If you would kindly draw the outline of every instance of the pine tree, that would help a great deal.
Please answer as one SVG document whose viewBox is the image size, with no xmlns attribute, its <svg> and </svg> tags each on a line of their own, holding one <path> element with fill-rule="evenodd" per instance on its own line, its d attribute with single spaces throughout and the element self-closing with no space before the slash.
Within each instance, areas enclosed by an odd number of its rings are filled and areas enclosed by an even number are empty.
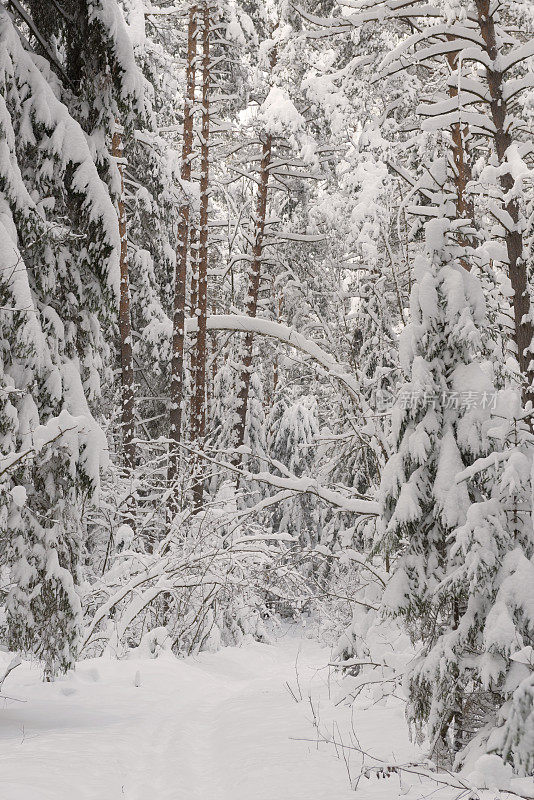
<svg viewBox="0 0 534 800">
<path fill-rule="evenodd" d="M 235 146 L 230 169 L 247 176 L 255 192 L 250 200 L 252 211 L 243 226 L 244 252 L 239 256 L 248 266 L 244 284 L 244 302 L 247 315 L 254 318 L 262 312 L 267 273 L 272 270 L 277 261 L 285 259 L 277 246 L 291 240 L 291 233 L 283 230 L 292 224 L 291 213 L 305 178 L 318 177 L 316 148 L 304 117 L 296 107 L 303 98 L 300 89 L 300 76 L 295 68 L 293 32 L 298 16 L 283 3 L 274 2 L 265 10 L 255 9 L 247 26 L 255 33 L 244 37 L 246 45 L 254 45 L 252 61 L 254 68 L 249 84 L 249 114 L 242 131 L 241 142 Z M 254 334 L 246 330 L 241 349 L 241 373 L 238 394 L 236 441 L 238 449 L 245 443 L 251 376 L 256 372 L 253 360 Z M 281 190 L 289 196 L 280 203 L 275 199 L 277 190 Z M 283 224 L 273 225 L 276 218 L 283 220 Z M 253 11 L 244 3 L 245 10 Z M 234 461 L 239 462 L 239 453 Z"/>
</svg>

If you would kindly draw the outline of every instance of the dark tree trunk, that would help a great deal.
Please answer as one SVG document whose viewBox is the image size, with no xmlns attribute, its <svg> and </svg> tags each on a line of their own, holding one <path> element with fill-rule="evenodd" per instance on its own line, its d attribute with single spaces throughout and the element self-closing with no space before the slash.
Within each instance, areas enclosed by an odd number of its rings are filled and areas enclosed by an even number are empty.
<svg viewBox="0 0 534 800">
<path fill-rule="evenodd" d="M 253 257 L 249 273 L 247 305 L 247 315 L 254 318 L 257 314 L 258 299 L 261 280 L 261 270 L 267 208 L 269 173 L 272 151 L 272 138 L 268 134 L 263 145 L 259 184 L 256 205 Z M 242 369 L 238 394 L 236 437 L 236 446 L 240 448 L 244 443 L 252 366 L 253 344 L 253 336 L 252 332 L 247 332 L 244 337 L 242 361 Z M 237 454 L 234 461 L 240 461 Z"/>
<path fill-rule="evenodd" d="M 454 175 L 454 181 L 456 192 L 456 217 L 474 222 L 474 207 L 473 200 L 467 192 L 467 187 L 472 178 L 471 164 L 467 147 L 468 128 L 457 123 L 452 126 L 452 151 Z M 452 71 L 457 70 L 458 52 L 446 54 L 447 60 Z M 458 90 L 456 86 L 449 86 L 449 96 L 453 98 L 458 96 Z M 462 266 L 469 271 L 471 266 L 467 259 L 461 259 Z M 461 243 L 465 245 L 472 244 L 467 236 L 462 236 Z"/>
<path fill-rule="evenodd" d="M 279 381 L 279 367 L 278 348 L 277 348 L 274 355 L 273 362 L 273 392 L 272 401 L 274 403 Z M 281 295 L 277 298 L 275 297 L 275 307 L 276 321 L 280 323 L 283 303 L 283 296 Z M 274 288 L 273 286 L 273 296 L 275 296 Z"/>
<path fill-rule="evenodd" d="M 192 440 L 200 448 L 205 436 L 206 418 L 206 383 L 207 299 L 208 257 L 208 214 L 209 192 L 209 148 L 210 126 L 210 11 L 208 3 L 204 3 L 202 10 L 203 21 L 202 38 L 202 114 L 201 137 L 200 209 L 199 230 L 198 272 L 196 313 L 198 320 L 195 360 L 195 379 L 193 405 L 193 421 Z M 203 481 L 199 478 L 194 482 L 193 495 L 195 509 L 200 509 L 203 497 Z"/>
<path fill-rule="evenodd" d="M 211 341 L 211 377 L 208 394 L 208 408 L 213 400 L 215 383 L 218 371 L 218 344 L 216 332 L 212 330 Z M 211 312 L 214 317 L 217 313 L 217 305 L 215 299 L 212 300 Z"/>
<path fill-rule="evenodd" d="M 198 232 L 196 226 L 192 225 L 190 232 L 191 268 L 190 299 L 190 317 L 195 319 L 197 315 L 198 297 Z M 189 412 L 190 413 L 189 428 L 190 440 L 194 440 L 195 424 L 195 397 L 196 365 L 196 332 L 190 336 L 190 374 L 191 378 Z"/>
<path fill-rule="evenodd" d="M 519 205 L 516 199 L 503 200 L 503 209 L 509 216 L 511 223 L 510 230 L 506 229 L 505 240 L 508 254 L 509 276 L 514 295 L 513 299 L 514 329 L 513 336 L 516 348 L 520 371 L 523 381 L 523 400 L 534 402 L 534 367 L 531 350 L 534 334 L 534 330 L 530 315 L 530 298 L 528 288 L 526 261 L 523 256 L 523 237 L 518 225 L 520 217 Z M 507 124 L 508 112 L 508 104 L 504 96 L 504 75 L 496 69 L 486 68 L 486 77 L 491 98 L 490 107 L 495 130 L 493 134 L 497 156 L 500 164 L 505 163 L 507 150 L 513 143 Z M 499 55 L 494 22 L 494 14 L 491 10 L 489 0 L 475 0 L 480 31 L 490 60 L 493 64 L 497 64 Z M 501 186 L 505 197 L 513 189 L 514 183 L 513 177 L 508 170 L 500 178 Z"/>
<path fill-rule="evenodd" d="M 116 130 L 113 135 L 112 142 L 112 154 L 117 159 L 121 182 L 120 195 L 117 208 L 118 212 L 120 243 L 120 290 L 119 323 L 122 401 L 121 420 L 123 451 L 123 464 L 127 470 L 132 471 L 135 466 L 136 456 L 135 433 L 135 398 L 131 322 L 129 278 L 129 268 L 127 246 L 127 234 L 126 215 L 124 197 L 124 170 L 122 162 L 123 152 L 121 133 Z"/>
<path fill-rule="evenodd" d="M 181 206 L 176 257 L 174 299 L 170 402 L 170 436 L 171 442 L 169 450 L 168 477 L 169 487 L 176 481 L 179 461 L 179 445 L 181 432 L 183 397 L 184 332 L 190 207 L 187 201 Z M 197 32 L 197 5 L 191 5 L 189 12 L 186 77 L 187 87 L 184 105 L 183 139 L 181 173 L 182 180 L 188 183 L 191 179 L 191 165 L 193 150 L 194 102 L 195 98 L 195 68 Z M 171 493 L 171 506 L 175 502 Z"/>
</svg>

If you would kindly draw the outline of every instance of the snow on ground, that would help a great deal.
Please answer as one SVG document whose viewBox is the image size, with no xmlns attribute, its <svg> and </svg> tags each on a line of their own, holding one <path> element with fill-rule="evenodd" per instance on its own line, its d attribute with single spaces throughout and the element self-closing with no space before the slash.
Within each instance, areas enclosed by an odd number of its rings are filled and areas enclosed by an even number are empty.
<svg viewBox="0 0 534 800">
<path fill-rule="evenodd" d="M 114 660 L 103 658 L 81 662 L 74 673 L 52 684 L 41 683 L 39 667 L 26 663 L 8 676 L 3 693 L 26 702 L 6 701 L 0 711 L 0 800 L 257 800 L 352 800 L 355 796 L 349 782 L 360 772 L 362 757 L 358 752 L 347 750 L 342 754 L 331 745 L 315 742 L 320 732 L 349 744 L 351 732 L 365 750 L 383 759 L 404 762 L 420 756 L 408 740 L 401 701 L 392 697 L 383 705 L 349 712 L 346 706 L 336 704 L 341 694 L 337 678 L 328 667 L 330 652 L 312 639 L 304 638 L 302 629 L 287 629 L 274 646 L 250 642 L 239 648 L 229 648 L 181 661 L 166 653 L 156 659 Z M 358 793 L 366 800 L 388 800 L 402 796 L 415 800 L 432 795 L 444 800 L 458 796 L 458 790 L 441 789 L 417 777 L 396 775 L 386 780 L 361 779 Z M 0 652 L 0 671 L 9 656 Z M 293 698 L 286 682 L 300 701 Z"/>
<path fill-rule="evenodd" d="M 313 738 L 309 707 L 295 703 L 284 682 L 295 679 L 295 657 L 300 648 L 299 669 L 303 692 L 312 683 L 322 681 L 329 653 L 314 642 L 287 635 L 274 646 L 254 643 L 184 660 L 165 655 L 156 659 L 117 661 L 103 658 L 81 662 L 74 674 L 50 684 L 41 683 L 39 667 L 25 664 L 10 674 L 3 692 L 27 702 L 6 702 L 0 713 L 0 799 L 5 800 L 156 800 L 223 800 L 327 800 L 352 797 L 343 765 L 328 748 L 319 751 L 311 744 L 290 739 L 294 737 Z M 2 653 L 2 667 L 9 657 Z"/>
</svg>

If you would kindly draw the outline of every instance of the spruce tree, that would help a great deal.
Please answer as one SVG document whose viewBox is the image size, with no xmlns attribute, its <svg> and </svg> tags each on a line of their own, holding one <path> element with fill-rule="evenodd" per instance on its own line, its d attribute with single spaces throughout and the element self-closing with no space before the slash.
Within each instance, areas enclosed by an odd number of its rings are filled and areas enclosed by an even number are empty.
<svg viewBox="0 0 534 800">
<path fill-rule="evenodd" d="M 57 98 L 63 92 L 48 63 L 26 51 L 9 15 L 4 8 L 0 9 L 0 190 L 2 194 L 2 223 L 13 268 L 2 272 L 1 330 L 4 394 L 2 398 L 3 440 L 2 500 L 7 521 L 8 557 L 15 583 L 7 598 L 9 643 L 13 648 L 35 653 L 43 662 L 47 677 L 73 666 L 81 623 L 81 606 L 77 591 L 83 532 L 80 504 L 96 490 L 105 442 L 86 401 L 99 395 L 100 380 L 109 351 L 103 332 L 109 327 L 118 293 L 118 223 L 113 203 L 98 171 L 98 156 L 66 105 Z M 34 23 L 52 24 L 52 14 L 43 21 L 36 12 Z M 67 64 L 62 69 L 53 63 L 66 81 Z"/>
<path fill-rule="evenodd" d="M 383 472 L 381 486 L 384 531 L 381 543 L 387 557 L 398 555 L 383 601 L 386 612 L 403 618 L 414 640 L 422 642 L 424 654 L 430 651 L 439 631 L 455 629 L 458 611 L 454 598 L 438 599 L 437 592 L 451 569 L 451 532 L 464 523 L 474 496 L 465 482 L 455 483 L 456 476 L 488 447 L 482 424 L 485 411 L 476 407 L 482 393 L 492 387 L 476 360 L 480 350 L 485 321 L 485 306 L 480 284 L 461 264 L 462 249 L 451 240 L 451 222 L 442 216 L 426 224 L 426 252 L 417 259 L 415 266 L 415 282 L 411 297 L 411 322 L 403 333 L 400 346 L 402 361 L 408 380 L 400 389 L 392 423 L 393 452 Z M 460 715 L 456 694 L 443 696 L 443 685 L 422 683 L 415 664 L 407 677 L 409 719 L 418 726 L 431 719 L 431 736 L 444 739 L 451 722 Z M 458 688 L 455 664 L 449 664 L 453 687 Z M 474 402 L 465 404 L 463 392 L 473 392 Z M 433 716 L 428 710 L 433 703 L 440 703 L 440 711 Z"/>
</svg>

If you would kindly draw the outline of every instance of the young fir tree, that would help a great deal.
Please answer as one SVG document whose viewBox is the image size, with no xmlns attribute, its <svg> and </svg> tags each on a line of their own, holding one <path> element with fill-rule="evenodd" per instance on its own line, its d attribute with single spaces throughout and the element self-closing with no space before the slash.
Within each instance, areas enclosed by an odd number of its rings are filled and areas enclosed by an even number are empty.
<svg viewBox="0 0 534 800">
<path fill-rule="evenodd" d="M 448 572 L 436 589 L 433 602 L 436 609 L 453 608 L 453 625 L 439 626 L 415 666 L 412 682 L 419 715 L 428 719 L 429 729 L 434 737 L 440 733 L 454 711 L 457 715 L 455 737 L 459 763 L 483 749 L 500 755 L 523 774 L 533 773 L 531 746 L 533 701 L 531 644 L 534 631 L 534 613 L 531 600 L 531 588 L 534 577 L 534 540 L 529 512 L 531 437 L 525 424 L 521 422 L 521 400 L 517 391 L 503 390 L 498 396 L 494 416 L 487 431 L 491 441 L 493 470 L 472 471 L 465 479 L 477 500 L 469 508 L 464 522 L 451 533 Z"/>
<path fill-rule="evenodd" d="M 314 476 L 316 451 L 319 429 L 317 414 L 317 403 L 310 397 L 301 397 L 292 402 L 280 400 L 274 405 L 269 420 L 268 444 L 270 458 L 282 464 L 295 477 Z M 317 543 L 315 536 L 316 532 L 315 518 L 316 504 L 313 499 L 305 495 L 300 495 L 280 503 L 273 516 L 274 529 L 297 537 L 301 546 L 305 548 L 314 547 Z"/>
<path fill-rule="evenodd" d="M 415 641 L 421 641 L 425 652 L 431 648 L 438 632 L 455 628 L 458 611 L 452 597 L 445 602 L 436 600 L 436 592 L 451 570 L 451 532 L 464 523 L 474 497 L 466 482 L 455 484 L 456 475 L 484 451 L 486 444 L 481 418 L 486 412 L 463 402 L 461 392 L 488 390 L 488 382 L 476 361 L 485 322 L 485 303 L 479 283 L 460 263 L 461 249 L 451 241 L 451 222 L 439 217 L 426 224 L 426 252 L 415 261 L 415 285 L 411 297 L 411 324 L 404 330 L 401 342 L 401 361 L 409 380 L 401 389 L 393 415 L 393 452 L 383 472 L 381 486 L 384 530 L 382 544 L 387 558 L 399 554 L 383 600 L 386 611 L 404 619 Z M 428 686 L 420 683 L 415 665 L 407 677 L 409 719 L 419 726 L 428 719 L 427 705 L 434 697 Z M 442 713 L 431 731 L 443 740 L 452 721 L 460 713 L 453 696 L 443 699 Z"/>
<path fill-rule="evenodd" d="M 235 445 L 236 401 L 235 371 L 230 358 L 231 350 L 227 349 L 223 360 L 214 378 L 212 401 L 212 415 L 211 419 L 213 448 L 218 455 L 227 459 L 231 458 L 231 453 Z"/>
</svg>

